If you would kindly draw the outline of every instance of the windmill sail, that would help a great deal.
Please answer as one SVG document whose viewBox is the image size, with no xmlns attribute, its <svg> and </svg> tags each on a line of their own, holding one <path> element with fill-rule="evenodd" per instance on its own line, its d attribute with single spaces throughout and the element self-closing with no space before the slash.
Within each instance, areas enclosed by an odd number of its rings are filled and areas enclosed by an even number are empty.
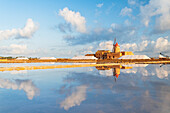
<svg viewBox="0 0 170 113">
<path fill-rule="evenodd" d="M 114 38 L 114 40 L 112 52 L 114 52 L 116 42 L 116 38 Z"/>
</svg>

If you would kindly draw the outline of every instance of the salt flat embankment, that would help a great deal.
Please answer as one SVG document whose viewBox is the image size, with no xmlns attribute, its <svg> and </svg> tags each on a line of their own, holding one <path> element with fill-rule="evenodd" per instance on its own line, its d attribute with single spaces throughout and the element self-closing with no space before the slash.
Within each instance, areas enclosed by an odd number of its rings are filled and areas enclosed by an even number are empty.
<svg viewBox="0 0 170 113">
<path fill-rule="evenodd" d="M 107 59 L 102 60 L 88 59 L 64 59 L 48 60 L 38 60 L 40 59 L 32 60 L 17 60 L 14 59 L 10 60 L 0 60 L 0 63 L 39 63 L 48 62 L 63 63 L 98 63 L 102 64 L 107 63 L 128 63 L 143 64 L 170 64 L 170 59 L 109 59 L 111 60 Z"/>
<path fill-rule="evenodd" d="M 44 69 L 48 69 L 63 68 L 68 68 L 83 67 L 88 67 L 103 66 L 118 66 L 122 64 L 119 63 L 111 63 L 107 64 L 80 64 L 66 65 L 58 65 L 44 66 L 27 66 L 13 67 L 0 67 L 0 71 L 11 71 L 18 70 L 16 71 L 25 70 L 29 70 Z"/>
</svg>

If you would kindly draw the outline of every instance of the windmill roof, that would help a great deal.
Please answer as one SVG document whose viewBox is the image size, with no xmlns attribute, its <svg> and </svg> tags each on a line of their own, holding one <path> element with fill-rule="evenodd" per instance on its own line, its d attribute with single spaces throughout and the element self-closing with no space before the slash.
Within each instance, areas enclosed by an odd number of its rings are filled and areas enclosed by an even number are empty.
<svg viewBox="0 0 170 113">
<path fill-rule="evenodd" d="M 119 46 L 117 42 L 115 45 L 115 47 L 118 47 Z"/>
</svg>

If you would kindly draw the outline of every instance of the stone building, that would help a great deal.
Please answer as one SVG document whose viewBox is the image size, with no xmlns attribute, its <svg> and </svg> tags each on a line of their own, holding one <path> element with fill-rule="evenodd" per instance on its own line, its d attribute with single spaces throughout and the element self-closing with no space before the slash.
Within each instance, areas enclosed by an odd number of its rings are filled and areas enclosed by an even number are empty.
<svg viewBox="0 0 170 113">
<path fill-rule="evenodd" d="M 124 51 L 121 52 L 120 49 L 120 47 L 117 42 L 114 46 L 113 44 L 113 51 L 112 52 L 108 50 L 98 50 L 94 55 L 96 58 L 101 59 L 117 59 L 124 55 L 134 55 L 132 52 Z"/>
</svg>

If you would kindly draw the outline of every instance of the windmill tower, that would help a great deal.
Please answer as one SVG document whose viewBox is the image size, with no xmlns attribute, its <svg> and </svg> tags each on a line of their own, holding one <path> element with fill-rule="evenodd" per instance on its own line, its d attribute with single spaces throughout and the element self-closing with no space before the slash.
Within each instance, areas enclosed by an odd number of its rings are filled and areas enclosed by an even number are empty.
<svg viewBox="0 0 170 113">
<path fill-rule="evenodd" d="M 120 52 L 120 47 L 116 41 L 116 37 L 114 40 L 113 47 L 112 53 L 113 51 L 113 53 L 117 53 Z"/>
</svg>

